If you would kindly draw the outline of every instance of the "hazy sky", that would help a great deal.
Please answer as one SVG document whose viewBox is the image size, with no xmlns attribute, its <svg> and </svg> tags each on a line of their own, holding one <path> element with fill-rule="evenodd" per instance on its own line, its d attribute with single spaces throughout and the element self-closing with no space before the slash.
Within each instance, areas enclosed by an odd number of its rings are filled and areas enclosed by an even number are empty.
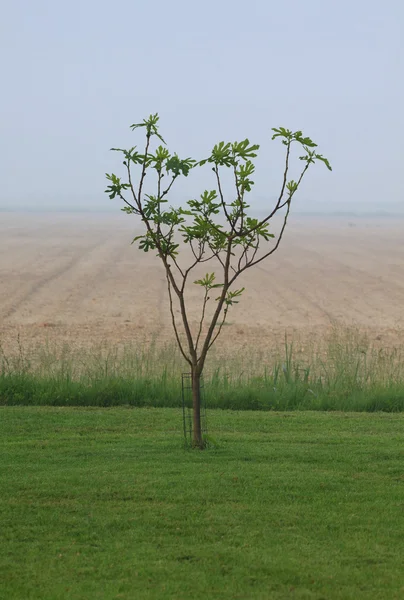
<svg viewBox="0 0 404 600">
<path fill-rule="evenodd" d="M 296 210 L 404 210 L 404 0 L 253 0 L 153 1 L 119 0 L 113 2 L 86 0 L 16 0 L 2 3 L 0 30 L 1 95 L 0 166 L 1 181 L 0 204 L 2 208 L 119 210 L 119 202 L 110 201 L 105 194 L 104 172 L 121 170 L 119 158 L 108 150 L 113 146 L 132 146 L 139 141 L 128 126 L 153 112 L 159 112 L 163 134 L 171 150 L 187 156 L 204 157 L 216 141 L 248 138 L 261 146 L 255 192 L 257 207 L 262 207 L 274 197 L 279 186 L 282 146 L 270 141 L 270 128 L 278 125 L 301 130 L 314 139 L 335 168 L 331 174 L 320 164 L 311 171 L 296 201 Z M 209 169 L 194 174 L 178 191 L 178 198 L 198 195 L 203 189 L 214 187 Z"/>
</svg>

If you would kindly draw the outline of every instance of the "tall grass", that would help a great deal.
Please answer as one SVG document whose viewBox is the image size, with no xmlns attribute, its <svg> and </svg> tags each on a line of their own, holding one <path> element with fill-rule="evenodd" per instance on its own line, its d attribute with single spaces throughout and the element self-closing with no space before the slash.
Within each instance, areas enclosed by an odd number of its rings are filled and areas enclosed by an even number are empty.
<svg viewBox="0 0 404 600">
<path fill-rule="evenodd" d="M 356 331 L 334 329 L 325 346 L 308 348 L 303 355 L 285 338 L 283 348 L 268 356 L 253 349 L 227 359 L 212 354 L 205 370 L 205 395 L 209 408 L 271 410 L 404 411 L 404 348 L 386 349 L 375 349 L 366 337 Z M 174 407 L 181 404 L 181 373 L 188 370 L 176 346 L 158 346 L 155 342 L 148 346 L 132 346 L 110 347 L 106 344 L 90 349 L 77 349 L 66 344 L 59 346 L 51 342 L 27 346 L 17 340 L 16 351 L 8 353 L 0 348 L 0 405 L 106 406 L 130 405 L 135 406 Z"/>
</svg>

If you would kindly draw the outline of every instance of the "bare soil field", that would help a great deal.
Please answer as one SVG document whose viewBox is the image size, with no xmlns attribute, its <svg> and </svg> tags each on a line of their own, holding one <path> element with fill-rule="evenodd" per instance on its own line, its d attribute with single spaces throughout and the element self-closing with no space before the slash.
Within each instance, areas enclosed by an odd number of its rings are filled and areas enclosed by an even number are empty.
<svg viewBox="0 0 404 600">
<path fill-rule="evenodd" d="M 6 347 L 15 344 L 16 339 L 41 341 L 47 339 L 85 346 L 103 342 L 113 344 L 152 340 L 164 342 L 173 340 L 164 269 L 152 253 L 145 254 L 129 244 L 136 233 L 136 218 L 118 212 L 109 214 L 71 213 L 0 213 L 0 342 Z M 302 345 L 319 341 L 335 326 L 358 328 L 377 346 L 390 347 L 404 344 L 404 219 L 292 216 L 281 247 L 270 259 L 244 274 L 237 287 L 245 286 L 246 290 L 239 304 L 233 308 L 218 344 L 220 351 L 253 348 L 265 351 L 282 343 L 286 332 Z M 191 285 L 188 301 L 195 327 L 201 301 L 201 288 Z M 214 270 L 206 264 L 203 272 Z"/>
</svg>

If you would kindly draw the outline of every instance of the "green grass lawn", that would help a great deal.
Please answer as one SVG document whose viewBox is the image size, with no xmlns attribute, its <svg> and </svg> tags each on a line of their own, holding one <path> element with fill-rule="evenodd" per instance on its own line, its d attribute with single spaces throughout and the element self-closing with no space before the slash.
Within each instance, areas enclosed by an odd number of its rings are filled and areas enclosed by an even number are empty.
<svg viewBox="0 0 404 600">
<path fill-rule="evenodd" d="M 232 412 L 213 410 L 208 413 L 210 430 L 218 446 L 202 452 L 182 448 L 180 410 L 170 409 L 4 407 L 0 409 L 0 598 L 5 600 L 110 599 L 317 599 L 404 599 L 404 414 Z"/>
</svg>

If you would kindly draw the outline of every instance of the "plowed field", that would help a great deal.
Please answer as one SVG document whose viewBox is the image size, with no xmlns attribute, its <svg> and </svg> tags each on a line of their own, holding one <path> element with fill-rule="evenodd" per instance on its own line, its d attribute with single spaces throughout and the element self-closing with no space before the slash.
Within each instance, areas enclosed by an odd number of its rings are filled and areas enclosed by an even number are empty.
<svg viewBox="0 0 404 600">
<path fill-rule="evenodd" d="M 0 213 L 0 338 L 4 346 L 14 342 L 18 335 L 23 339 L 51 338 L 81 345 L 90 345 L 100 341 L 115 343 L 157 338 L 164 342 L 173 338 L 164 270 L 153 253 L 145 254 L 129 244 L 136 231 L 136 217 L 118 214 L 64 213 L 44 214 Z M 292 217 L 280 249 L 269 260 L 246 272 L 239 282 L 246 290 L 239 304 L 233 308 L 219 343 L 221 349 L 252 347 L 266 349 L 282 341 L 285 331 L 303 341 L 320 340 L 334 325 L 355 327 L 367 334 L 376 345 L 389 346 L 404 343 L 404 219 L 328 218 Z M 195 327 L 201 301 L 200 288 L 192 286 L 187 299 Z M 205 264 L 202 273 L 211 269 Z"/>
</svg>

